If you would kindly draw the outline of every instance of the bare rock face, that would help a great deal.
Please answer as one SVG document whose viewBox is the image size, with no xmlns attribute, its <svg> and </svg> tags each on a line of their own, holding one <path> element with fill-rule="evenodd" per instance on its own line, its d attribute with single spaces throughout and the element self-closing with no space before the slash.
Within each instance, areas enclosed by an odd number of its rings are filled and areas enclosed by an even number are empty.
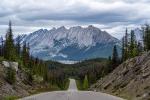
<svg viewBox="0 0 150 100">
<path fill-rule="evenodd" d="M 6 61 L 2 61 L 2 63 L 4 66 L 5 67 L 11 67 L 16 71 L 18 71 L 18 62 L 14 62 Z"/>
<path fill-rule="evenodd" d="M 32 87 L 23 83 L 23 80 L 25 80 L 24 72 L 23 72 L 19 70 L 18 69 L 18 63 L 16 62 L 11 62 L 3 61 L 1 65 L 0 63 L 0 100 L 3 100 L 4 97 L 9 96 L 23 97 L 29 95 L 29 91 L 28 90 L 32 88 Z M 15 68 L 13 69 L 17 71 L 16 74 L 16 80 L 15 84 L 9 84 L 6 80 L 6 76 L 7 68 L 10 67 Z"/>
<path fill-rule="evenodd" d="M 37 93 L 35 92 L 39 90 L 39 89 L 43 89 L 48 88 L 50 87 L 48 83 L 43 83 L 31 82 L 28 80 L 28 76 L 25 70 L 26 69 L 18 69 L 18 63 L 16 62 L 6 61 L 2 61 L 4 62 L 0 62 L 0 100 L 5 100 L 4 98 L 9 96 L 22 97 L 28 96 L 33 93 Z M 6 78 L 7 72 L 9 67 L 11 67 L 15 69 L 16 70 L 15 77 L 16 75 L 16 80 L 14 84 L 10 84 L 7 80 Z M 41 80 L 41 79 L 38 76 L 37 78 Z"/>
<path fill-rule="evenodd" d="M 140 56 L 130 59 L 123 63 L 114 70 L 113 72 L 106 76 L 102 79 L 97 82 L 97 83 L 92 86 L 91 86 L 90 90 L 101 91 L 105 92 L 119 96 L 123 97 L 130 100 L 149 100 L 150 98 L 150 52 L 149 52 Z"/>
</svg>

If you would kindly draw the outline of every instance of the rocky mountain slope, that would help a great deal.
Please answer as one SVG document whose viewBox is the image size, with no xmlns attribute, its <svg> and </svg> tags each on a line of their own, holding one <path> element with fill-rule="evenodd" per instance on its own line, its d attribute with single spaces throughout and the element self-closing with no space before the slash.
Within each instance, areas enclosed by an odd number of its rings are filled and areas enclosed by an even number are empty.
<svg viewBox="0 0 150 100">
<path fill-rule="evenodd" d="M 90 87 L 92 88 L 89 89 L 93 90 L 106 92 L 112 94 L 126 98 L 129 100 L 150 100 L 150 52 L 148 52 L 140 56 L 130 59 L 123 63 L 119 66 L 111 73 L 98 81 L 97 83 Z"/>
<path fill-rule="evenodd" d="M 121 42 L 117 39 L 113 37 L 105 31 L 101 31 L 100 29 L 91 25 L 85 28 L 79 26 L 73 27 L 72 27 L 68 29 L 63 26 L 59 28 L 54 28 L 50 30 L 45 29 L 41 29 L 30 34 L 26 36 L 23 36 L 23 41 L 25 41 L 30 44 L 31 55 L 47 60 L 51 59 L 58 60 L 80 60 L 93 58 L 100 57 L 108 57 L 112 52 L 113 45 L 117 44 L 119 48 L 120 43 Z"/>
<path fill-rule="evenodd" d="M 23 75 L 22 77 L 19 75 L 16 75 L 17 77 L 16 76 L 17 84 L 12 85 L 7 82 L 5 78 L 6 76 L 7 68 L 5 67 L 1 64 L 0 65 L 0 99 L 2 100 L 3 97 L 10 96 L 20 96 L 21 97 L 22 96 L 29 95 L 28 91 L 27 90 L 32 87 L 28 85 L 25 85 L 22 81 L 23 79 L 24 81 L 24 79 Z M 19 73 L 21 73 L 20 70 Z M 20 76 L 19 78 L 18 76 L 19 76 Z"/>
<path fill-rule="evenodd" d="M 57 90 L 57 88 L 51 87 L 50 88 L 50 84 L 46 83 L 31 82 L 27 81 L 28 79 L 27 80 L 27 75 L 25 71 L 19 69 L 16 73 L 16 82 L 14 84 L 10 84 L 7 80 L 6 78 L 7 72 L 8 69 L 0 62 L 0 100 L 13 100 L 11 99 L 7 99 L 5 98 L 13 97 L 15 98 L 27 96 L 37 92 L 48 91 Z"/>
</svg>

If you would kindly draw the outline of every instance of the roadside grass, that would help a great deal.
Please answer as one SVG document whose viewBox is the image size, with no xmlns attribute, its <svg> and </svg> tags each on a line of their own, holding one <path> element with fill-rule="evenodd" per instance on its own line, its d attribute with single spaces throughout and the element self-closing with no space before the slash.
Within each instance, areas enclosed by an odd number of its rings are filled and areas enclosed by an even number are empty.
<svg viewBox="0 0 150 100">
<path fill-rule="evenodd" d="M 49 85 L 43 88 L 44 87 L 40 88 L 36 89 L 37 90 L 30 91 L 30 95 L 41 93 L 46 92 L 56 91 L 67 90 L 69 86 L 70 80 L 68 79 L 65 84 L 64 88 L 62 89 L 57 86 L 58 85 L 52 85 L 50 82 Z"/>
<path fill-rule="evenodd" d="M 65 90 L 67 90 L 69 87 L 70 81 L 71 80 L 67 79 L 64 89 Z"/>
<path fill-rule="evenodd" d="M 5 96 L 3 100 L 17 100 L 19 98 L 15 96 L 6 96 L 6 98 Z"/>
<path fill-rule="evenodd" d="M 84 90 L 83 87 L 83 85 L 81 81 L 80 80 L 76 80 L 77 89 L 80 90 Z"/>
<path fill-rule="evenodd" d="M 45 92 L 57 91 L 61 89 L 56 85 L 49 84 L 48 86 L 43 87 L 30 91 L 30 95 L 36 94 L 40 93 Z"/>
</svg>

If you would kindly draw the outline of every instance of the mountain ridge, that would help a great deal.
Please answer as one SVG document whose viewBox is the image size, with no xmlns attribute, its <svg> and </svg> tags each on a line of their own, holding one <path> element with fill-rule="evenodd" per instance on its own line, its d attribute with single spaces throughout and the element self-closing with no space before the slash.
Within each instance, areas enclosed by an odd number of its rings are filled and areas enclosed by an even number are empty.
<svg viewBox="0 0 150 100">
<path fill-rule="evenodd" d="M 53 28 L 50 30 L 44 29 L 40 29 L 36 31 L 31 33 L 23 38 L 23 41 L 25 41 L 28 43 L 30 43 L 31 53 L 34 56 L 47 60 L 51 59 L 58 60 L 81 60 L 93 58 L 102 57 L 106 58 L 107 57 L 111 55 L 113 46 L 117 44 L 119 48 L 120 40 L 112 36 L 108 33 L 106 31 L 102 31 L 98 28 L 95 27 L 91 25 L 88 25 L 90 26 L 84 28 L 80 26 L 71 27 L 68 29 L 64 27 L 66 26 L 62 26 L 58 28 Z M 106 51 L 109 53 L 108 54 L 105 52 L 102 51 Z"/>
</svg>

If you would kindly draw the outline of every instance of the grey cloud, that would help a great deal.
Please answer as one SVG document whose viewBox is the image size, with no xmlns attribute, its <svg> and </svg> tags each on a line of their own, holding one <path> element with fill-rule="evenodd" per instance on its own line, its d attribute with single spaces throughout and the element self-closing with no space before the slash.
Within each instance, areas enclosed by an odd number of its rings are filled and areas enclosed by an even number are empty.
<svg viewBox="0 0 150 100">
<path fill-rule="evenodd" d="M 8 24 L 8 20 L 12 20 L 13 21 L 14 29 L 15 33 L 24 33 L 31 32 L 37 29 L 42 28 L 50 28 L 54 26 L 59 26 L 64 25 L 66 26 L 81 25 L 97 24 L 104 25 L 106 30 L 107 29 L 111 30 L 117 29 L 117 31 L 120 32 L 119 30 L 121 26 L 125 26 L 141 24 L 145 21 L 150 19 L 149 12 L 150 14 L 150 6 L 149 8 L 150 1 L 148 0 L 96 0 L 65 0 L 61 1 L 62 4 L 58 3 L 59 0 L 51 1 L 53 0 L 45 0 L 45 3 L 41 0 L 1 0 L 6 2 L 1 5 L 0 3 L 0 33 L 4 33 L 7 28 L 2 26 Z M 99 7 L 99 5 L 94 6 L 93 3 L 100 3 L 101 7 Z M 37 4 L 40 3 L 42 2 L 45 4 Z M 14 1 L 13 4 L 9 2 Z M 118 5 L 114 3 L 114 2 L 118 3 Z M 68 2 L 72 2 L 70 3 L 68 5 Z"/>
<path fill-rule="evenodd" d="M 64 20 L 64 21 L 68 20 L 80 22 L 90 23 L 94 22 L 92 23 L 97 23 L 106 24 L 116 22 L 126 22 L 128 21 L 135 22 L 139 20 L 139 18 L 132 18 L 129 16 L 128 16 L 127 12 L 121 12 L 117 11 L 119 12 L 114 11 L 100 12 L 86 12 L 86 10 L 83 14 L 82 11 L 80 11 L 77 13 L 67 12 L 69 13 L 65 12 L 55 13 L 51 13 L 47 11 L 48 12 L 35 12 L 29 13 L 31 12 L 27 13 L 18 15 L 19 18 L 23 20 L 29 21 L 46 20 Z"/>
</svg>

